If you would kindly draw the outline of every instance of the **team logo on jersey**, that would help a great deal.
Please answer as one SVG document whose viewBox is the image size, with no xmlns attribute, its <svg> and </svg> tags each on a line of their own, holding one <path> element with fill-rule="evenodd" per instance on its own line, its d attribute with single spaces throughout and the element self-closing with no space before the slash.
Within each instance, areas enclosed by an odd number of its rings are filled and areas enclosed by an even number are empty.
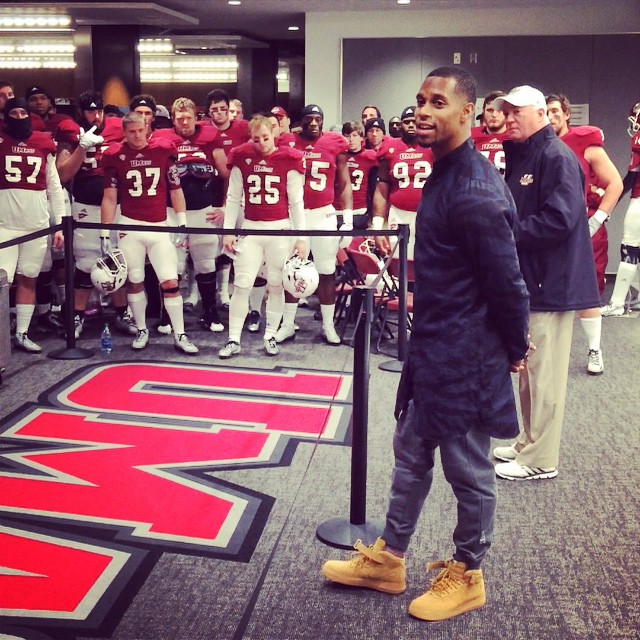
<svg viewBox="0 0 640 640">
<path fill-rule="evenodd" d="M 252 160 L 249 158 L 245 158 L 245 162 L 247 165 L 251 164 Z"/>
<path fill-rule="evenodd" d="M 120 161 L 124 161 L 126 159 L 126 155 L 124 154 L 120 154 L 118 157 Z"/>
<path fill-rule="evenodd" d="M 0 606 L 4 631 L 16 627 L 19 638 L 54 637 L 107 636 L 117 623 L 163 553 L 184 554 L 248 563 L 265 527 L 276 498 L 233 482 L 233 471 L 290 465 L 299 442 L 344 443 L 350 418 L 352 377 L 345 373 L 276 368 L 268 371 L 135 361 L 86 366 L 41 396 L 38 404 L 29 403 L 5 418 L 0 427 Z"/>
<path fill-rule="evenodd" d="M 524 174 L 520 179 L 519 183 L 523 186 L 528 186 L 534 183 L 534 179 L 532 174 Z"/>
</svg>

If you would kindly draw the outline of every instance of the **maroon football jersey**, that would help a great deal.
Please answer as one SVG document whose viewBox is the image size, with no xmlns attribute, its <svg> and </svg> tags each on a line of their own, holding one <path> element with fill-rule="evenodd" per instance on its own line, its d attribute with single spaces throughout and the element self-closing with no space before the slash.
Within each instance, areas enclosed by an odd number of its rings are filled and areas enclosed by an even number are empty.
<svg viewBox="0 0 640 640">
<path fill-rule="evenodd" d="M 371 170 L 377 166 L 377 161 L 376 152 L 370 149 L 365 149 L 355 153 L 351 151 L 347 151 L 347 166 L 349 173 L 352 187 L 353 201 L 353 209 L 356 210 L 362 209 L 367 207 L 367 196 L 369 185 L 369 177 Z M 341 208 L 336 202 L 336 209 Z"/>
<path fill-rule="evenodd" d="M 3 130 L 0 141 L 0 189 L 19 189 L 33 191 L 41 191 L 46 190 L 46 168 L 48 155 L 55 155 L 56 149 L 55 144 L 50 135 L 44 132 L 34 131 L 28 139 L 20 141 L 13 139 Z"/>
<path fill-rule="evenodd" d="M 389 200 L 392 205 L 400 209 L 416 212 L 418 208 L 424 183 L 432 171 L 433 161 L 433 155 L 430 149 L 418 146 L 409 146 L 400 139 L 377 153 L 378 160 L 384 159 L 388 162 L 389 174 Z"/>
<path fill-rule="evenodd" d="M 102 164 L 104 170 L 105 188 L 112 187 L 117 188 L 122 214 L 127 217 L 148 222 L 160 222 L 166 219 L 167 198 L 170 190 L 180 189 L 181 185 L 176 166 L 177 149 L 173 143 L 161 138 L 151 138 L 147 146 L 139 150 L 131 148 L 125 141 L 111 146 L 103 153 Z"/>
<path fill-rule="evenodd" d="M 226 130 L 222 131 L 215 128 L 215 126 L 211 125 L 210 126 L 217 131 L 220 141 L 220 145 L 224 150 L 227 155 L 233 148 L 250 141 L 250 134 L 247 120 L 234 120 Z"/>
<path fill-rule="evenodd" d="M 306 176 L 304 188 L 304 205 L 306 209 L 314 209 L 332 204 L 334 200 L 337 163 L 337 156 L 348 151 L 348 143 L 342 135 L 332 132 L 325 132 L 318 138 L 314 140 L 303 139 L 299 134 L 295 134 L 295 148 L 303 152 L 306 163 Z"/>
<path fill-rule="evenodd" d="M 503 149 L 503 141 L 509 138 L 507 133 L 496 134 L 488 132 L 482 127 L 474 127 L 471 131 L 472 139 L 477 150 L 489 160 L 499 171 L 503 176 L 505 171 L 505 157 Z"/>
<path fill-rule="evenodd" d="M 236 167 L 242 172 L 245 201 L 244 208 L 244 215 L 247 220 L 258 221 L 269 221 L 285 219 L 289 217 L 289 204 L 287 190 L 287 178 L 289 171 L 298 171 L 303 177 L 305 173 L 303 156 L 300 151 L 286 147 L 277 147 L 274 152 L 266 156 L 259 154 L 252 143 L 246 143 L 231 150 L 228 160 L 229 169 Z"/>
<path fill-rule="evenodd" d="M 591 177 L 591 170 L 590 166 L 585 158 L 585 152 L 588 147 L 593 146 L 603 147 L 604 136 L 601 129 L 591 126 L 580 126 L 576 127 L 571 127 L 565 135 L 560 138 L 575 154 L 580 164 L 582 170 L 585 176 L 585 195 L 587 194 L 588 186 L 593 179 L 596 179 Z"/>
</svg>

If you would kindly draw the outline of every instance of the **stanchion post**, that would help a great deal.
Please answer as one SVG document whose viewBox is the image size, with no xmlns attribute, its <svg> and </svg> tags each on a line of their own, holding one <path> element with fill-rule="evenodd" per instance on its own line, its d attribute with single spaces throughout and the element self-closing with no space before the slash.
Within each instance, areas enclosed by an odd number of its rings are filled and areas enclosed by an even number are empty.
<svg viewBox="0 0 640 640">
<path fill-rule="evenodd" d="M 379 369 L 385 371 L 398 373 L 402 371 L 404 360 L 406 359 L 408 347 L 407 328 L 407 303 L 408 281 L 408 271 L 407 267 L 408 255 L 409 225 L 402 223 L 399 227 L 399 281 L 398 285 L 399 293 L 398 326 L 398 356 L 397 360 L 385 361 L 379 365 Z"/>
<path fill-rule="evenodd" d="M 62 230 L 64 239 L 65 273 L 65 286 L 67 297 L 65 306 L 64 323 L 66 335 L 66 347 L 52 351 L 46 355 L 51 359 L 71 360 L 91 358 L 94 354 L 94 351 L 87 349 L 77 348 L 75 344 L 74 301 L 74 282 L 75 262 L 73 252 L 73 220 L 72 216 L 64 216 L 62 219 Z"/>
<path fill-rule="evenodd" d="M 370 287 L 360 286 L 354 288 L 352 295 L 355 308 L 360 310 L 354 342 L 354 371 L 353 394 L 350 509 L 350 519 L 334 518 L 321 523 L 315 532 L 319 540 L 328 545 L 344 549 L 352 548 L 357 539 L 361 539 L 368 544 L 373 542 L 382 533 L 383 523 L 367 521 L 366 512 L 367 458 L 369 375 L 369 361 L 374 290 Z"/>
</svg>

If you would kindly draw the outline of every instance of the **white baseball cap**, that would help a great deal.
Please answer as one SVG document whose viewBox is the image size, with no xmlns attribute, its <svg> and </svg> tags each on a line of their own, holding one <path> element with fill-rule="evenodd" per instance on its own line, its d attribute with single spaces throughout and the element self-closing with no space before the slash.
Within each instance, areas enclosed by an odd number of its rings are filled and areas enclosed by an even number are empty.
<svg viewBox="0 0 640 640">
<path fill-rule="evenodd" d="M 501 110 L 505 102 L 513 106 L 518 107 L 532 106 L 538 109 L 544 109 L 546 113 L 546 100 L 544 94 L 539 90 L 528 85 L 523 85 L 513 88 L 507 95 L 496 98 L 493 103 L 494 108 Z"/>
</svg>

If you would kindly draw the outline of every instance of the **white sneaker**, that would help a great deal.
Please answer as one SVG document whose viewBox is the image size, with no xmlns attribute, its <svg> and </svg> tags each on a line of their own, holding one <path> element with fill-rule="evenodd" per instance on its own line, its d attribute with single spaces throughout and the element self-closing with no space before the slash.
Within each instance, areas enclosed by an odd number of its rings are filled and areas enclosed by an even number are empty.
<svg viewBox="0 0 640 640">
<path fill-rule="evenodd" d="M 139 329 L 136 337 L 132 343 L 132 348 L 135 350 L 140 350 L 144 349 L 147 345 L 149 340 L 149 334 L 148 329 Z"/>
<path fill-rule="evenodd" d="M 509 462 L 516 459 L 517 453 L 514 445 L 510 445 L 506 446 L 499 446 L 494 448 L 493 453 L 494 457 L 505 462 Z"/>
<path fill-rule="evenodd" d="M 557 468 L 540 468 L 521 465 L 514 461 L 502 463 L 495 465 L 495 472 L 500 478 L 511 480 L 521 480 L 550 479 L 555 477 L 559 474 Z"/>
<path fill-rule="evenodd" d="M 196 345 L 191 342 L 185 333 L 183 333 L 176 336 L 174 340 L 174 347 L 178 350 L 183 352 L 187 354 L 193 355 L 197 354 L 199 350 Z"/>
<path fill-rule="evenodd" d="M 157 332 L 163 335 L 169 335 L 172 333 L 172 329 L 171 324 L 160 324 L 158 325 L 157 326 Z"/>
<path fill-rule="evenodd" d="M 632 299 L 629 303 L 628 307 L 630 311 L 639 311 L 640 309 L 640 297 Z"/>
<path fill-rule="evenodd" d="M 129 311 L 125 311 L 121 316 L 116 315 L 114 323 L 115 328 L 121 332 L 127 334 L 133 335 L 137 335 L 137 328 L 134 321 L 132 316 Z"/>
<path fill-rule="evenodd" d="M 334 325 L 323 325 L 322 332 L 324 339 L 328 344 L 333 345 L 341 345 L 341 339 L 335 329 Z"/>
<path fill-rule="evenodd" d="M 24 333 L 16 333 L 15 338 L 15 346 L 20 349 L 27 352 L 32 353 L 39 353 L 42 351 L 42 347 L 31 340 L 29 338 L 26 332 Z"/>
<path fill-rule="evenodd" d="M 291 339 L 295 338 L 296 333 L 294 325 L 290 325 L 282 324 L 278 330 L 275 335 L 275 339 L 277 343 L 281 343 Z"/>
<path fill-rule="evenodd" d="M 587 372 L 591 375 L 598 375 L 602 374 L 604 370 L 604 366 L 602 352 L 601 350 L 596 350 L 590 349 L 588 355 L 588 359 Z"/>
<path fill-rule="evenodd" d="M 239 343 L 234 341 L 229 341 L 225 346 L 220 349 L 218 354 L 220 359 L 227 359 L 234 355 L 241 353 L 241 347 Z"/>
<path fill-rule="evenodd" d="M 308 299 L 305 296 L 304 298 L 300 298 L 298 301 L 298 306 L 301 307 L 308 307 L 309 305 Z"/>
<path fill-rule="evenodd" d="M 84 317 L 77 314 L 74 317 L 74 330 L 75 340 L 79 339 L 83 329 Z"/>
<path fill-rule="evenodd" d="M 264 347 L 267 354 L 271 356 L 279 355 L 279 348 L 276 341 L 276 337 L 272 337 L 264 340 Z"/>
<path fill-rule="evenodd" d="M 601 316 L 606 317 L 619 317 L 625 315 L 625 309 L 624 305 L 613 305 L 610 301 L 610 303 L 604 306 L 600 307 Z"/>
</svg>

